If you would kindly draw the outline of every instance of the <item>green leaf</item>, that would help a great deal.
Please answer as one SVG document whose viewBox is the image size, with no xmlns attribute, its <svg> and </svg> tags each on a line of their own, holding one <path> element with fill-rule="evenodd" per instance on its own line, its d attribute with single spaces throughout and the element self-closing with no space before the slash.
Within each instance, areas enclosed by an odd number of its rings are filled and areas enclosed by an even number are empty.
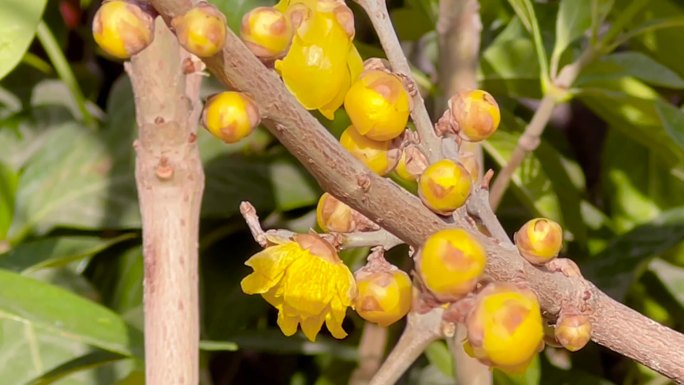
<svg viewBox="0 0 684 385">
<path fill-rule="evenodd" d="M 139 225 L 139 214 L 137 206 L 132 169 L 123 169 L 108 147 L 108 143 L 116 144 L 116 140 L 97 136 L 95 132 L 73 123 L 54 127 L 47 133 L 41 149 L 30 160 L 20 178 L 17 191 L 15 218 L 9 233 L 10 239 L 20 239 L 31 232 L 44 233 L 56 226 L 67 226 L 83 228 L 110 228 L 133 227 Z"/>
<path fill-rule="evenodd" d="M 594 0 L 561 0 L 559 7 L 556 25 L 556 39 L 551 58 L 552 70 L 557 73 L 560 62 L 560 58 L 570 44 L 583 35 L 589 28 L 592 22 L 592 12 Z"/>
<path fill-rule="evenodd" d="M 600 31 L 599 31 L 605 20 L 605 19 L 611 10 L 614 4 L 614 0 L 592 0 L 591 7 L 591 22 L 592 38 L 592 42 L 596 40 Z"/>
<path fill-rule="evenodd" d="M 424 353 L 429 362 L 441 371 L 446 377 L 454 377 L 453 358 L 449 350 L 444 341 L 435 341 L 427 347 Z M 459 345 L 457 348 L 462 349 Z"/>
<path fill-rule="evenodd" d="M 583 70 L 575 83 L 576 87 L 585 84 L 589 84 L 594 81 L 604 81 L 607 79 L 613 79 L 617 81 L 621 78 L 630 76 L 641 80 L 646 83 L 667 88 L 679 89 L 684 88 L 684 79 L 667 67 L 659 63 L 651 57 L 635 51 L 628 51 L 610 54 L 594 61 Z"/>
<path fill-rule="evenodd" d="M 8 252 L 0 255 L 0 268 L 20 273 L 28 273 L 45 268 L 63 266 L 71 262 L 90 257 L 117 243 L 134 238 L 134 234 L 126 234 L 112 239 L 103 239 L 98 237 L 80 236 L 68 236 L 44 238 L 19 244 Z"/>
<path fill-rule="evenodd" d="M 273 6 L 274 2 L 267 0 L 210 0 L 211 3 L 215 4 L 225 16 L 226 14 L 228 26 L 234 31 L 239 31 L 240 29 L 242 19 L 245 14 L 255 8 L 261 6 Z"/>
<path fill-rule="evenodd" d="M 660 63 L 677 72 L 680 76 L 684 76 L 684 52 L 679 49 L 670 49 L 666 47 L 676 47 L 684 33 L 684 8 L 681 2 L 676 1 L 650 0 L 641 0 L 640 3 L 645 3 L 643 11 L 637 12 L 624 29 L 625 34 L 623 39 L 618 38 L 615 44 L 620 44 L 624 38 L 632 38 L 629 43 L 633 47 L 640 50 Z M 637 2 L 634 0 L 616 0 L 615 9 L 624 10 Z M 634 34 L 639 35 L 634 38 Z"/>
<path fill-rule="evenodd" d="M 572 180 L 583 179 L 581 171 L 546 141 L 542 141 L 536 151 L 525 158 L 520 166 L 514 173 L 511 179 L 512 190 L 518 198 L 531 211 L 533 216 L 541 216 L 551 218 L 560 222 L 565 229 L 578 241 L 585 242 L 587 229 L 582 216 L 587 211 L 581 207 L 590 204 L 581 199 L 580 190 L 583 186 L 575 184 Z M 500 130 L 483 143 L 483 147 L 499 166 L 506 164 L 516 146 L 520 133 L 512 133 L 504 130 Z M 512 118 L 505 124 L 515 124 Z"/>
<path fill-rule="evenodd" d="M 633 140 L 653 150 L 660 159 L 672 166 L 676 166 L 684 162 L 684 148 L 675 142 L 666 131 L 656 108 L 661 99 L 654 90 L 638 80 L 630 77 L 625 77 L 618 79 L 596 79 L 580 87 L 578 97 L 583 103 L 612 127 Z"/>
<path fill-rule="evenodd" d="M 13 171 L 10 167 L 3 162 L 0 161 L 0 240 L 4 240 L 13 219 L 16 188 L 18 179 L 18 174 Z"/>
<path fill-rule="evenodd" d="M 238 351 L 238 345 L 233 342 L 209 341 L 200 341 L 199 348 L 204 351 Z"/>
<path fill-rule="evenodd" d="M 141 246 L 137 245 L 118 254 L 108 253 L 105 258 L 98 258 L 89 264 L 89 276 L 102 298 L 103 304 L 120 314 L 128 313 L 129 311 L 142 307 L 144 266 L 142 250 Z M 127 322 L 131 324 L 130 319 L 125 317 Z"/>
<path fill-rule="evenodd" d="M 56 337 L 87 344 L 112 352 L 129 356 L 131 353 L 128 329 L 120 317 L 108 309 L 100 305 L 64 290 L 5 270 L 0 270 L 0 285 L 3 289 L 0 293 L 0 319 L 6 319 L 23 322 L 26 326 L 51 334 Z"/>
<path fill-rule="evenodd" d="M 307 340 L 300 334 L 288 337 L 283 335 L 280 330 L 272 329 L 267 329 L 256 331 L 244 331 L 234 337 L 230 338 L 230 342 L 236 344 L 241 350 L 253 350 L 281 354 L 288 354 L 319 355 L 326 354 L 341 360 L 350 361 L 355 361 L 358 357 L 355 346 L 346 345 L 337 340 L 319 335 L 316 342 L 311 342 Z M 205 346 L 221 346 L 216 344 L 225 344 L 225 342 L 220 342 L 204 341 Z"/>
<path fill-rule="evenodd" d="M 105 351 L 95 351 L 73 359 L 64 363 L 34 379 L 28 382 L 27 385 L 47 385 L 52 384 L 62 379 L 75 373 L 100 367 L 126 358 L 126 356 Z"/>
<path fill-rule="evenodd" d="M 684 148 L 684 112 L 681 110 L 669 104 L 659 100 L 656 106 L 656 110 L 667 133 L 680 147 Z"/>
<path fill-rule="evenodd" d="M 622 301 L 628 289 L 643 268 L 643 264 L 650 258 L 658 255 L 681 243 L 684 238 L 684 207 L 680 207 L 665 212 L 649 223 L 638 227 L 614 239 L 605 250 L 594 256 L 581 267 L 585 276 L 617 301 Z"/>
<path fill-rule="evenodd" d="M 0 329 L 4 335 L 0 349 L 0 360 L 4 363 L 12 363 L 0 365 L 0 384 L 25 384 L 48 371 L 78 356 L 86 354 L 90 348 L 86 345 L 79 342 L 57 337 L 52 333 L 36 328 L 30 323 L 4 319 L 0 315 Z"/>
<path fill-rule="evenodd" d="M 405 7 L 392 10 L 390 16 L 398 36 L 401 41 L 414 41 L 419 39 L 428 32 L 434 29 L 434 25 L 429 17 L 423 12 L 412 7 Z"/>
<path fill-rule="evenodd" d="M 18 64 L 34 38 L 39 21 L 40 22 L 47 0 L 26 1 L 20 0 L 1 0 L 0 7 L 4 12 L 0 12 L 0 80 L 6 75 Z"/>
<path fill-rule="evenodd" d="M 478 73 L 478 81 L 482 82 L 484 88 L 494 94 L 503 94 L 515 97 L 529 97 L 536 98 L 540 97 L 539 77 L 540 69 L 536 60 L 534 44 L 525 30 L 519 18 L 514 18 L 483 52 Z"/>
<path fill-rule="evenodd" d="M 520 19 L 525 27 L 531 34 L 537 56 L 537 60 L 540 70 L 540 78 L 543 84 L 547 84 L 549 76 L 547 55 L 538 21 L 533 4 L 530 0 L 508 0 L 509 3 L 513 8 L 516 14 Z"/>
<path fill-rule="evenodd" d="M 631 139 L 619 131 L 611 127 L 605 140 L 604 149 L 601 155 L 603 160 L 603 169 L 601 173 L 603 187 L 606 195 L 604 199 L 613 219 L 616 231 L 620 233 L 631 229 L 637 225 L 645 223 L 655 218 L 662 210 L 684 205 L 684 188 L 683 177 L 672 170 L 671 166 L 658 154 L 657 149 L 651 149 L 636 141 Z"/>
<path fill-rule="evenodd" d="M 534 385 L 540 383 L 541 369 L 539 355 L 536 355 L 535 357 L 525 370 L 524 372 L 518 373 L 510 373 L 502 371 L 498 369 L 494 369 L 493 372 L 494 383 L 498 385 Z"/>
<path fill-rule="evenodd" d="M 656 274 L 660 280 L 665 286 L 671 295 L 676 299 L 680 306 L 684 306 L 684 268 L 674 265 L 657 258 L 651 261 L 648 268 Z"/>
</svg>

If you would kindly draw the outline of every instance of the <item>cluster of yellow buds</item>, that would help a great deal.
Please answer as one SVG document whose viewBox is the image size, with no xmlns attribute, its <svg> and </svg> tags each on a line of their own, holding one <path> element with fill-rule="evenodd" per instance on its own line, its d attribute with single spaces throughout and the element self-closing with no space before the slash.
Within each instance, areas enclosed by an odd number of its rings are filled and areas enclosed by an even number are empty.
<svg viewBox="0 0 684 385">
<path fill-rule="evenodd" d="M 511 371 L 523 370 L 543 346 L 544 330 L 538 299 L 533 292 L 515 285 L 483 281 L 488 254 L 476 235 L 461 229 L 446 229 L 430 235 L 415 256 L 416 287 L 407 273 L 386 261 L 382 249 L 373 250 L 366 265 L 352 274 L 330 242 L 317 234 L 299 234 L 287 239 L 266 236 L 270 245 L 245 262 L 254 271 L 240 283 L 245 294 L 259 294 L 279 311 L 277 323 L 285 335 L 293 335 L 300 326 L 307 339 L 314 341 L 324 324 L 336 339 L 347 336 L 342 326 L 347 308 L 353 308 L 361 318 L 384 327 L 399 321 L 413 308 L 414 291 L 445 307 L 469 297 L 472 301 L 464 318 L 467 329 L 466 351 L 487 365 Z M 342 0 L 282 0 L 273 7 L 258 7 L 244 15 L 240 29 L 241 39 L 256 56 L 279 72 L 285 86 L 307 110 L 317 110 L 329 120 L 343 104 L 351 123 L 340 137 L 341 145 L 376 174 L 384 176 L 394 170 L 402 178 L 417 183 L 417 192 L 423 203 L 435 213 L 448 216 L 467 202 L 482 170 L 472 154 L 461 154 L 459 160 L 443 159 L 430 164 L 407 129 L 412 100 L 404 79 L 375 62 L 364 64 L 353 42 L 355 31 L 353 14 Z M 93 24 L 93 36 L 104 52 L 124 60 L 146 48 L 154 37 L 154 12 L 146 3 L 135 0 L 107 0 L 96 13 Z M 500 122 L 500 110 L 494 98 L 483 90 L 462 91 L 449 99 L 448 109 L 436 127 L 437 134 L 471 142 L 484 141 L 496 131 Z M 213 135 L 229 144 L 247 137 L 261 122 L 257 103 L 244 92 L 227 91 L 208 97 L 202 116 L 203 126 Z M 218 54 L 226 43 L 226 17 L 213 5 L 201 2 L 169 21 L 181 45 L 191 53 L 204 58 Z M 548 218 L 537 218 L 525 223 L 515 235 L 515 243 L 521 256 L 536 266 L 550 263 L 562 249 L 563 232 L 561 226 Z M 336 235 L 380 229 L 375 223 L 326 192 L 319 200 L 315 219 L 322 230 Z M 553 339 L 571 351 L 579 350 L 591 339 L 591 324 L 586 314 L 563 310 L 557 319 Z"/>
</svg>

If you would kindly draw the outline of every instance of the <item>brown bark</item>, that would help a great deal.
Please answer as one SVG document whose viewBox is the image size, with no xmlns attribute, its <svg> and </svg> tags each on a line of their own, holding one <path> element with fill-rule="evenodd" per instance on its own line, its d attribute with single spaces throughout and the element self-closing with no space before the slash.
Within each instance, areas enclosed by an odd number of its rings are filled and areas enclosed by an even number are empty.
<svg viewBox="0 0 684 385">
<path fill-rule="evenodd" d="M 453 226 L 448 224 L 421 204 L 420 200 L 386 179 L 373 174 L 341 147 L 322 125 L 289 94 L 275 74 L 262 65 L 233 33 L 229 32 L 225 47 L 221 53 L 205 61 L 209 69 L 218 79 L 231 87 L 248 93 L 256 100 L 265 119 L 264 124 L 316 179 L 323 188 L 414 247 L 420 246 L 427 236 L 438 230 Z M 489 261 L 486 271 L 490 278 L 501 281 L 525 281 L 538 296 L 546 316 L 553 317 L 558 314 L 561 304 L 592 308 L 594 327 L 593 339 L 617 352 L 632 358 L 675 380 L 684 381 L 684 335 L 658 324 L 612 300 L 584 279 L 552 272 L 531 265 L 522 259 L 512 244 L 473 232 L 487 249 Z M 182 11 L 185 3 L 166 0 L 163 6 L 175 13 Z M 668 341 L 666 347 L 660 341 Z"/>
<path fill-rule="evenodd" d="M 126 65 L 134 90 L 139 137 L 134 145 L 136 152 L 136 178 L 143 226 L 145 339 L 146 379 L 147 385 L 197 384 L 199 363 L 198 270 L 198 234 L 200 206 L 204 183 L 204 176 L 195 139 L 195 132 L 201 107 L 199 103 L 200 74 L 183 74 L 182 61 L 191 59 L 181 51 L 175 37 L 162 21 L 157 19 L 155 41 Z"/>
</svg>

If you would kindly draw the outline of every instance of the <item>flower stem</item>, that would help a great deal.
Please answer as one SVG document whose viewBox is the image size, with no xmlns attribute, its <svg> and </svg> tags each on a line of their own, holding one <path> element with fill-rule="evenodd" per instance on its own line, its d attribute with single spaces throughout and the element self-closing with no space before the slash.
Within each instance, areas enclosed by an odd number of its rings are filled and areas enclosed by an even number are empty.
<svg viewBox="0 0 684 385">
<path fill-rule="evenodd" d="M 420 356 L 430 343 L 442 337 L 442 308 L 436 308 L 427 313 L 421 314 L 412 312 L 408 314 L 406 327 L 400 338 L 383 364 L 368 385 L 390 385 L 395 384 L 412 363 Z"/>
</svg>

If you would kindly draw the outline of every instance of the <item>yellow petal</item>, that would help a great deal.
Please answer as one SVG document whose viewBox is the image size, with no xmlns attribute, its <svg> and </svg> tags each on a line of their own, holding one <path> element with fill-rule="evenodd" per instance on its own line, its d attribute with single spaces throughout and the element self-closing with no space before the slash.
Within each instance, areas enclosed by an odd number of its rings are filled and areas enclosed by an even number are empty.
<svg viewBox="0 0 684 385">
<path fill-rule="evenodd" d="M 325 322 L 327 328 L 333 336 L 338 339 L 346 338 L 347 334 L 342 327 L 342 322 L 344 318 L 344 314 L 343 313 L 340 320 L 331 312 L 327 312 Z"/>
<path fill-rule="evenodd" d="M 241 285 L 243 291 L 247 294 L 261 294 L 266 292 L 276 285 L 282 279 L 284 271 L 293 260 L 297 258 L 297 254 L 301 249 L 293 243 L 269 247 L 249 258 L 245 263 L 245 265 L 252 267 L 254 272 L 242 280 Z"/>
<path fill-rule="evenodd" d="M 335 273 L 335 264 L 316 256 L 312 255 L 307 251 L 308 255 L 300 258 L 293 262 L 289 269 L 287 274 L 283 281 L 284 291 L 284 299 L 285 303 L 300 312 L 304 316 L 313 316 L 318 315 L 325 309 L 335 293 L 334 286 L 337 281 L 338 277 Z"/>
<path fill-rule="evenodd" d="M 299 321 L 298 317 L 292 317 L 285 315 L 281 310 L 278 315 L 277 323 L 281 330 L 285 336 L 290 336 L 296 333 Z"/>
<path fill-rule="evenodd" d="M 280 73 L 287 88 L 306 109 L 318 109 L 331 103 L 343 88 L 346 93 L 345 81 L 347 66 L 347 59 L 351 42 L 345 32 L 331 13 L 315 12 L 312 17 L 303 23 L 298 29 L 288 53 L 282 60 L 276 61 L 275 68 Z"/>
<path fill-rule="evenodd" d="M 320 316 L 312 316 L 301 320 L 302 329 L 305 335 L 310 341 L 314 342 L 318 333 L 322 326 L 324 321 L 324 317 L 319 315 Z"/>
</svg>

